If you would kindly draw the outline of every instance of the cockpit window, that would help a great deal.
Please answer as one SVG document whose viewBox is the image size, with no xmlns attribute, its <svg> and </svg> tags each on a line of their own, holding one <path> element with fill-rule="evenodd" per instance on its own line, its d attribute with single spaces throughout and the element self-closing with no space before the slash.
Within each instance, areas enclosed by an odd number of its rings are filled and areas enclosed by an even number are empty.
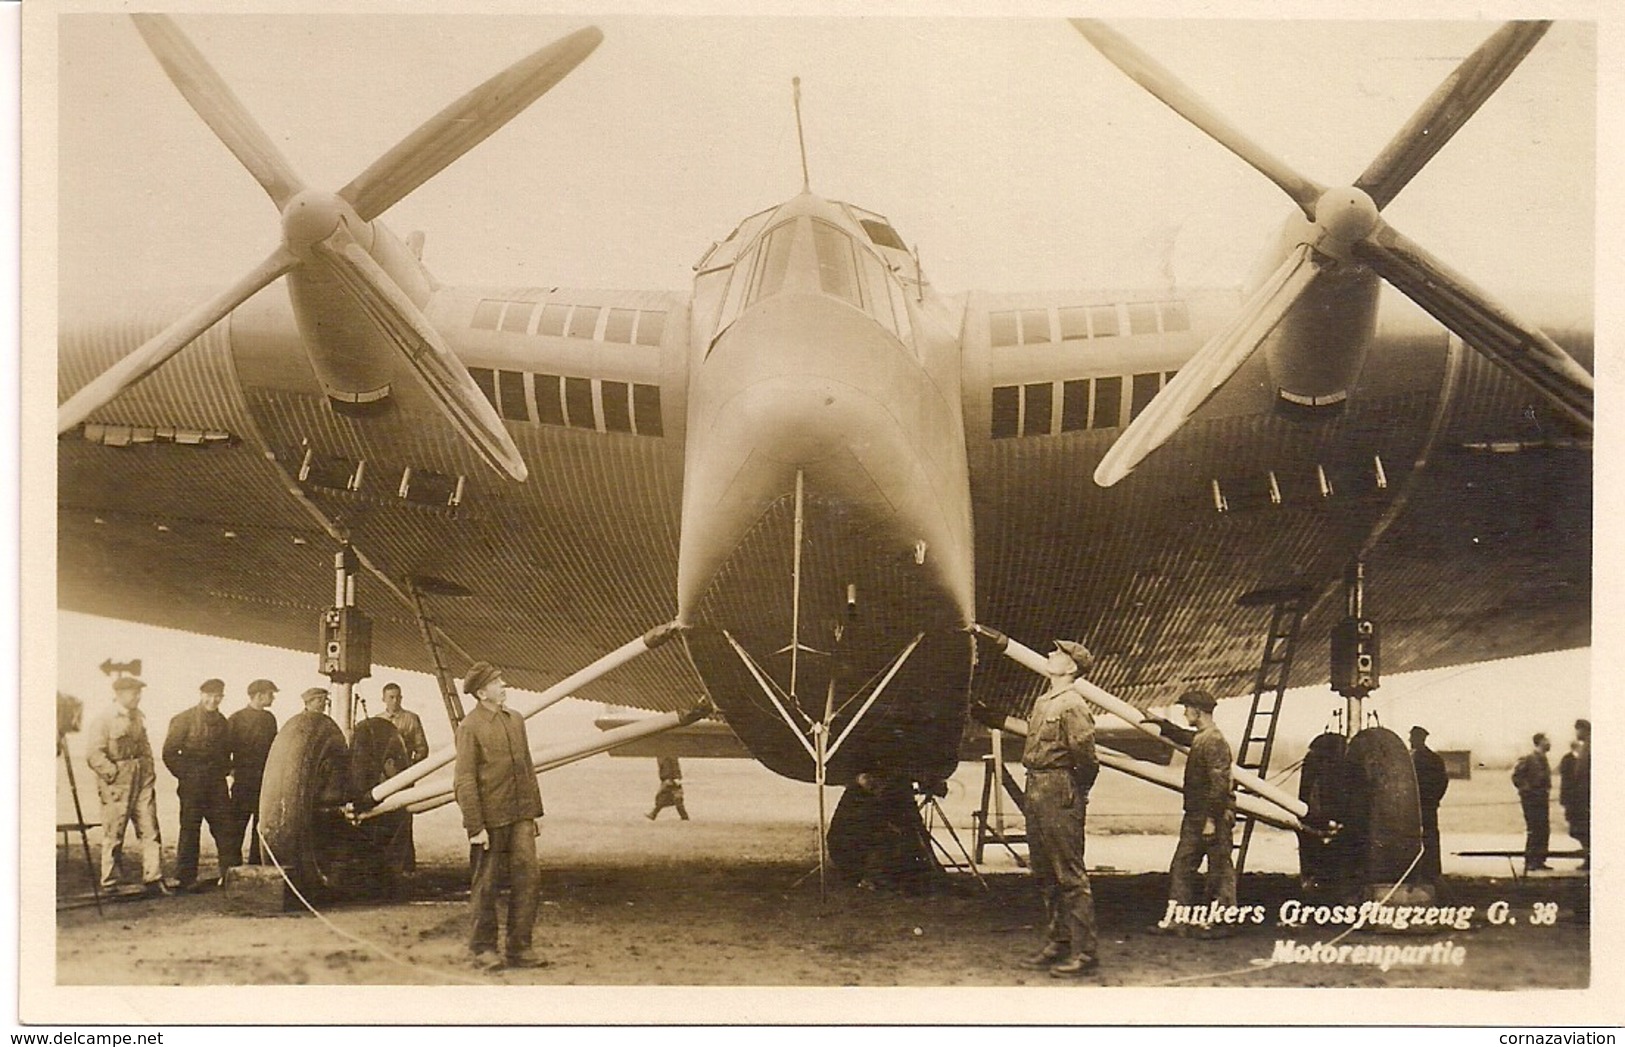
<svg viewBox="0 0 1625 1047">
<path fill-rule="evenodd" d="M 857 281 L 856 261 L 850 238 L 834 226 L 815 220 L 813 227 L 821 290 L 862 309 L 863 304 Z"/>
<path fill-rule="evenodd" d="M 795 227 L 793 222 L 787 222 L 777 227 L 764 236 L 760 246 L 756 249 L 761 257 L 746 304 L 777 293 L 782 285 L 788 268 Z"/>
<path fill-rule="evenodd" d="M 884 222 L 866 218 L 860 219 L 860 223 L 872 242 L 879 246 L 902 250 L 907 249 L 894 229 Z"/>
</svg>

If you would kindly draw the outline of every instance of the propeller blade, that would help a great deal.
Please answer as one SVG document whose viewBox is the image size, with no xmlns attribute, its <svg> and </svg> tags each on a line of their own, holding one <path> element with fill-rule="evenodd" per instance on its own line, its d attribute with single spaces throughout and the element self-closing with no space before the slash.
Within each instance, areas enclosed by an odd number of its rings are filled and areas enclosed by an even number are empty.
<svg viewBox="0 0 1625 1047">
<path fill-rule="evenodd" d="M 1542 331 L 1520 319 L 1464 277 L 1383 220 L 1366 238 L 1352 246 L 1355 255 L 1471 346 L 1523 380 L 1588 433 L 1594 431 L 1594 377 Z"/>
<path fill-rule="evenodd" d="M 222 292 L 196 307 L 162 332 L 124 357 L 116 364 L 81 388 L 58 408 L 58 434 L 64 433 L 81 423 L 92 413 L 144 378 L 251 296 L 299 264 L 296 258 L 284 248 L 278 247 L 272 254 L 242 278 Z"/>
<path fill-rule="evenodd" d="M 1167 440 L 1228 380 L 1275 328 L 1323 269 L 1309 245 L 1299 245 L 1249 300 L 1235 319 L 1196 354 L 1120 435 L 1098 465 L 1093 478 L 1100 487 L 1110 487 L 1121 480 Z"/>
<path fill-rule="evenodd" d="M 365 221 L 371 221 L 504 125 L 567 76 L 604 39 L 597 27 L 587 27 L 559 40 L 522 59 L 458 99 L 392 148 L 339 192 Z"/>
<path fill-rule="evenodd" d="M 306 187 L 301 178 L 215 70 L 168 16 L 153 14 L 135 14 L 130 16 L 155 57 L 188 103 L 265 190 L 279 209 Z"/>
<path fill-rule="evenodd" d="M 452 423 L 492 467 L 517 481 L 525 481 L 529 471 L 492 405 L 419 308 L 342 225 L 332 237 L 312 247 L 317 257 L 327 264 L 357 304 L 397 346 L 421 383 Z"/>
<path fill-rule="evenodd" d="M 1368 194 L 1379 210 L 1385 207 L 1457 132 L 1512 73 L 1549 28 L 1551 22 L 1511 22 L 1504 25 L 1457 67 L 1424 103 L 1354 184 Z"/>
<path fill-rule="evenodd" d="M 1325 188 L 1304 176 L 1254 142 L 1160 64 L 1117 31 L 1097 20 L 1072 19 L 1071 24 L 1114 65 L 1177 113 L 1253 167 L 1287 193 L 1312 222 L 1315 218 L 1315 206 Z"/>
</svg>

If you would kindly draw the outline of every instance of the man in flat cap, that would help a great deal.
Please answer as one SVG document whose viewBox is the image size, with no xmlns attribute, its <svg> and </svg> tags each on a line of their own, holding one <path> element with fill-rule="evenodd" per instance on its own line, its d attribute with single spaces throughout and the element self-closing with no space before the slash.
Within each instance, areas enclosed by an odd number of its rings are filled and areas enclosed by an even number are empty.
<svg viewBox="0 0 1625 1047">
<path fill-rule="evenodd" d="M 486 968 L 498 966 L 496 896 L 501 870 L 506 870 L 509 887 L 506 962 L 509 967 L 539 967 L 548 964 L 532 952 L 532 929 L 538 905 L 539 872 L 536 846 L 537 824 L 543 810 L 523 718 L 506 708 L 507 694 L 501 670 L 483 660 L 472 665 L 465 676 L 464 691 L 478 700 L 457 731 L 454 792 L 470 841 L 473 872 L 470 899 L 473 917 L 470 947 L 475 965 Z"/>
<path fill-rule="evenodd" d="M 1048 968 L 1055 977 L 1078 976 L 1098 968 L 1098 947 L 1092 893 L 1083 856 L 1087 797 L 1100 768 L 1094 746 L 1095 724 L 1087 703 L 1070 685 L 1094 662 L 1091 654 L 1080 642 L 1057 640 L 1046 665 L 1049 688 L 1037 699 L 1030 714 L 1022 761 L 1027 770 L 1026 813 L 1030 866 L 1043 898 L 1047 917 L 1046 945 L 1022 964 L 1036 969 Z"/>
<path fill-rule="evenodd" d="M 217 851 L 219 868 L 222 875 L 235 864 L 241 836 L 232 813 L 227 777 L 230 767 L 226 718 L 218 711 L 224 695 L 224 682 L 211 678 L 200 685 L 198 703 L 171 719 L 162 752 L 163 762 L 177 780 L 180 803 L 180 826 L 177 844 L 177 876 L 182 890 L 197 890 L 201 827 L 206 820 Z"/>
<path fill-rule="evenodd" d="M 1428 729 L 1418 725 L 1411 728 L 1409 734 L 1413 765 L 1418 788 L 1422 835 L 1423 853 L 1417 864 L 1414 875 L 1419 882 L 1436 883 L 1442 874 L 1441 849 L 1438 816 L 1439 805 L 1449 786 L 1448 774 L 1442 757 L 1427 746 Z"/>
<path fill-rule="evenodd" d="M 408 764 L 414 764 L 428 756 L 429 748 L 421 719 L 416 713 L 403 708 L 402 690 L 398 683 L 391 682 L 385 684 L 381 692 L 384 709 L 378 716 L 392 724 L 400 735 L 404 744 Z M 400 868 L 404 871 L 415 870 L 415 846 L 413 838 L 413 815 L 407 812 L 401 832 L 396 838 L 394 846 L 399 848 Z"/>
<path fill-rule="evenodd" d="M 114 705 L 92 721 L 88 728 L 86 761 L 98 778 L 98 791 L 102 806 L 101 886 L 105 890 L 116 889 L 118 877 L 117 858 L 128 826 L 132 821 L 142 849 L 142 880 L 146 891 L 150 896 L 169 893 L 162 880 L 161 847 L 155 793 L 155 766 L 144 715 L 139 708 L 144 682 L 134 676 L 121 676 L 113 681 Z"/>
<path fill-rule="evenodd" d="M 1220 906 L 1234 906 L 1236 901 L 1236 879 L 1232 856 L 1234 813 L 1231 748 L 1212 718 L 1217 701 L 1206 690 L 1192 689 L 1182 694 L 1177 703 L 1183 706 L 1187 722 L 1195 731 L 1186 758 L 1183 786 L 1184 802 L 1180 834 L 1170 869 L 1170 900 L 1185 906 L 1210 901 Z M 1197 879 L 1204 856 L 1207 862 L 1205 890 L 1198 899 Z"/>
<path fill-rule="evenodd" d="M 231 780 L 230 798 L 235 827 L 232 836 L 233 854 L 240 864 L 243 834 L 248 833 L 248 861 L 253 865 L 263 864 L 258 830 L 258 807 L 266 759 L 277 732 L 277 720 L 269 710 L 278 690 L 273 681 L 258 678 L 247 686 L 248 704 L 227 719 L 227 735 Z"/>
</svg>

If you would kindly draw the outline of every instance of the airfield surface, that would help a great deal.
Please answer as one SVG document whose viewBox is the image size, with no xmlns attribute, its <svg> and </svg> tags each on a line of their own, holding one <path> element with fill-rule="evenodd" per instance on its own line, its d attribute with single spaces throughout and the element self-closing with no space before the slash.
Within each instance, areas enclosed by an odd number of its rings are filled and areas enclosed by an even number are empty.
<svg viewBox="0 0 1625 1047">
<path fill-rule="evenodd" d="M 1041 944 L 1042 910 L 1029 878 L 1001 848 L 987 852 L 983 886 L 966 872 L 952 873 L 941 890 L 915 897 L 831 884 L 822 899 L 817 872 L 816 790 L 778 778 L 748 761 L 686 761 L 688 823 L 666 810 L 654 824 L 644 817 L 655 788 L 652 760 L 599 758 L 544 776 L 543 902 L 535 931 L 538 950 L 552 965 L 538 970 L 475 971 L 466 961 L 466 848 L 454 806 L 417 818 L 419 866 L 405 902 L 324 906 L 322 914 L 235 915 L 225 892 L 110 903 L 102 914 L 83 904 L 58 912 L 56 981 L 62 985 L 281 985 L 1056 986 L 1064 983 L 1016 964 Z M 1263 907 L 1264 919 L 1220 940 L 1191 940 L 1150 934 L 1163 909 L 1178 799 L 1118 776 L 1103 776 L 1091 803 L 1089 853 L 1101 938 L 1101 971 L 1084 984 L 1150 987 L 1163 985 L 1397 987 L 1521 990 L 1584 987 L 1589 983 L 1588 880 L 1567 860 L 1555 874 L 1520 880 L 1507 860 L 1448 857 L 1439 906 L 1473 907 L 1463 926 L 1381 934 L 1340 925 L 1282 926 L 1282 905 L 1306 901 L 1294 878 L 1293 840 L 1286 834 L 1261 829 L 1238 900 Z M 1503 771 L 1453 783 L 1441 815 L 1446 851 L 1521 845 L 1521 820 Z M 942 807 L 966 845 L 982 769 L 965 764 Z M 77 841 L 71 851 L 59 849 L 59 903 L 89 898 Z M 1305 945 L 1345 949 L 1339 962 L 1303 961 Z M 1570 846 L 1555 811 L 1553 849 Z M 1512 919 L 1496 925 L 1488 913 L 1500 901 Z M 951 852 L 956 846 L 939 821 L 936 835 Z M 1390 946 L 1388 966 L 1371 963 Z"/>
</svg>

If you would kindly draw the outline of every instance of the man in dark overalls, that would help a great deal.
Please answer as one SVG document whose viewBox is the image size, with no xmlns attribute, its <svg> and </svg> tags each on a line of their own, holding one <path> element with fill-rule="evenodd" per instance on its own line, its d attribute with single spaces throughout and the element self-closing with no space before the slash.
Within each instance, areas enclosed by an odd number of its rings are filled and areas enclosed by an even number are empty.
<svg viewBox="0 0 1625 1047">
<path fill-rule="evenodd" d="M 1022 964 L 1037 969 L 1048 968 L 1055 977 L 1077 976 L 1099 968 L 1093 899 L 1084 861 L 1085 814 L 1089 791 L 1100 768 L 1094 746 L 1095 724 L 1087 703 L 1071 686 L 1078 674 L 1092 665 L 1093 657 L 1081 643 L 1057 640 L 1046 669 L 1050 688 L 1037 699 L 1030 715 L 1023 759 L 1027 772 L 1025 807 L 1030 866 L 1043 896 L 1048 921 L 1046 947 Z"/>
<path fill-rule="evenodd" d="M 227 719 L 218 711 L 224 695 L 224 681 L 211 678 L 200 685 L 199 703 L 172 718 L 162 752 L 163 762 L 177 780 L 180 809 L 180 825 L 177 846 L 177 876 L 182 890 L 199 890 L 198 871 L 202 822 L 207 821 L 215 844 L 221 874 L 235 865 L 240 851 L 241 832 L 233 816 L 227 781 L 230 762 Z"/>
</svg>

